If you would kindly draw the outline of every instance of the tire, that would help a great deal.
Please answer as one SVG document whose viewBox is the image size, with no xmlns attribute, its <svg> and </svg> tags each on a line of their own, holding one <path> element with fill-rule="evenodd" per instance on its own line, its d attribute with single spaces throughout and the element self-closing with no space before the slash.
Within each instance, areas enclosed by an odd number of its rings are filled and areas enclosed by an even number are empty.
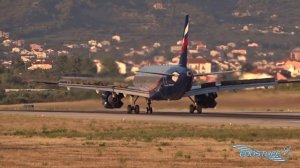
<svg viewBox="0 0 300 168">
<path fill-rule="evenodd" d="M 130 114 L 132 113 L 132 107 L 133 106 L 129 105 L 127 107 L 127 113 Z"/>
<path fill-rule="evenodd" d="M 140 113 L 140 109 L 139 105 L 136 105 L 134 109 L 135 114 L 139 114 Z"/>
<path fill-rule="evenodd" d="M 189 109 L 189 113 L 193 114 L 195 110 L 195 106 L 192 104 L 190 104 Z"/>
<path fill-rule="evenodd" d="M 197 113 L 202 114 L 202 106 L 198 105 L 197 104 L 196 111 L 197 109 Z"/>
</svg>

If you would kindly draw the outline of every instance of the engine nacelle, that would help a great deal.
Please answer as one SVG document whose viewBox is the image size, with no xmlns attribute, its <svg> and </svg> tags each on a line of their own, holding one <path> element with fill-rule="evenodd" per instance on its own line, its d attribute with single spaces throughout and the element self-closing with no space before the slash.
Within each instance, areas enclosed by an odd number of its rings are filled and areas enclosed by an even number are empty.
<svg viewBox="0 0 300 168">
<path fill-rule="evenodd" d="M 102 103 L 105 108 L 121 108 L 123 104 L 123 102 L 121 101 L 124 96 L 122 93 L 116 94 L 111 93 L 113 92 L 105 91 L 107 92 L 103 92 L 101 96 L 102 98 Z"/>
<path fill-rule="evenodd" d="M 204 108 L 212 108 L 216 107 L 217 103 L 215 99 L 217 98 L 217 93 L 208 93 L 210 94 L 206 94 L 196 95 L 195 97 L 195 101 L 197 104 L 198 105 L 202 106 Z"/>
</svg>

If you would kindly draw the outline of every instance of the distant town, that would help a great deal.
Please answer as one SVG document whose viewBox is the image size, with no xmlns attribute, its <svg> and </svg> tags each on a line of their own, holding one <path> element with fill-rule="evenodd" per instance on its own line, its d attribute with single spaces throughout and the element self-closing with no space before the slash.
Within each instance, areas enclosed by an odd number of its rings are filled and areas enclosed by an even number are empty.
<svg viewBox="0 0 300 168">
<path fill-rule="evenodd" d="M 182 40 L 179 40 L 167 48 L 162 46 L 160 42 L 154 42 L 150 45 L 143 45 L 139 48 L 126 48 L 122 46 L 122 37 L 119 35 L 112 35 L 110 39 L 92 39 L 78 43 L 66 43 L 62 44 L 61 49 L 46 48 L 43 42 L 27 44 L 26 40 L 15 39 L 11 39 L 9 32 L 0 31 L 0 42 L 2 47 L 6 48 L 8 52 L 4 52 L 0 53 L 0 64 L 8 69 L 11 67 L 12 61 L 9 55 L 14 55 L 20 58 L 22 62 L 26 63 L 26 71 L 42 70 L 47 71 L 53 69 L 53 58 L 68 56 L 74 50 L 85 50 L 88 55 L 82 55 L 82 57 L 90 57 L 97 69 L 97 73 L 100 73 L 103 66 L 100 59 L 93 59 L 92 55 L 99 52 L 104 53 L 113 50 L 118 51 L 118 59 L 114 61 L 118 67 L 120 75 L 128 75 L 128 80 L 133 80 L 132 75 L 142 67 L 146 65 L 173 65 L 178 63 L 181 49 Z M 208 47 L 202 40 L 192 40 L 189 45 L 189 51 L 188 66 L 194 71 L 198 73 L 209 73 L 215 71 L 226 71 L 230 70 L 239 71 L 234 74 L 238 79 L 246 79 L 276 77 L 278 79 L 295 78 L 300 76 L 300 48 L 295 48 L 290 51 L 290 55 L 287 55 L 285 60 L 277 61 L 268 61 L 270 57 L 274 56 L 274 52 L 259 52 L 260 44 L 254 41 L 247 40 L 242 47 L 233 42 L 229 42 L 221 45 Z M 209 82 L 217 80 L 217 76 L 205 76 L 200 79 Z M 260 58 L 254 61 L 249 62 L 248 56 L 255 52 Z M 244 26 L 242 31 L 248 31 L 250 27 Z M 272 31 L 279 32 L 279 28 Z M 248 66 L 252 67 L 247 69 Z"/>
</svg>

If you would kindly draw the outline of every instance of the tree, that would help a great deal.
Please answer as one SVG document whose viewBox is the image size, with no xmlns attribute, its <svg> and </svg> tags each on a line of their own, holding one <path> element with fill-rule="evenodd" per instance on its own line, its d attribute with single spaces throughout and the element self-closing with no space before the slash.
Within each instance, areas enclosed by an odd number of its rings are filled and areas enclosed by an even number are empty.
<svg viewBox="0 0 300 168">
<path fill-rule="evenodd" d="M 62 75 L 66 73 L 68 73 L 68 57 L 66 56 L 59 56 L 54 60 L 53 69 L 54 73 Z"/>
<path fill-rule="evenodd" d="M 13 68 L 15 72 L 19 73 L 24 72 L 25 68 L 25 63 L 20 59 L 22 58 L 16 58 L 16 60 L 13 60 L 12 65 Z"/>
<path fill-rule="evenodd" d="M 96 74 L 97 70 L 96 67 L 92 61 L 93 60 L 91 60 L 87 58 L 83 58 L 81 62 L 81 65 L 80 70 L 81 74 Z"/>
<path fill-rule="evenodd" d="M 119 69 L 114 59 L 108 56 L 105 56 L 101 58 L 102 69 L 101 70 L 100 75 L 107 76 L 118 76 L 119 74 Z"/>
<path fill-rule="evenodd" d="M 70 57 L 69 60 L 71 67 L 70 66 L 71 70 L 71 73 L 75 75 L 76 76 L 80 74 L 81 72 L 82 61 L 81 58 L 77 57 Z"/>
</svg>

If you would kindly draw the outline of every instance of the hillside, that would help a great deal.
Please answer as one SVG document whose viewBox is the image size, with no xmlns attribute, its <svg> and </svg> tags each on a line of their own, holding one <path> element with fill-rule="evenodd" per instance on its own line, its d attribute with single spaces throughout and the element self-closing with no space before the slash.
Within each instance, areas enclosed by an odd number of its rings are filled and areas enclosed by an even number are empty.
<svg viewBox="0 0 300 168">
<path fill-rule="evenodd" d="M 176 0 L 172 1 L 168 0 L 163 1 L 161 0 L 129 0 L 125 1 L 119 0 L 53 0 L 49 1 L 43 0 L 10 1 L 4 0 L 0 0 L 0 30 L 9 31 L 13 37 L 34 41 L 53 43 L 69 41 L 77 41 L 86 40 L 92 38 L 103 38 L 108 37 L 114 34 L 119 34 L 123 37 L 125 43 L 132 46 L 141 42 L 147 43 L 148 42 L 159 41 L 168 45 L 172 44 L 181 37 L 181 33 L 184 15 L 188 12 L 191 16 L 191 38 L 204 41 L 210 46 L 223 43 L 234 42 L 241 43 L 248 39 L 262 44 L 262 48 L 277 50 L 284 55 L 291 49 L 300 45 L 299 37 L 300 15 L 299 9 L 300 5 L 300 1 L 294 0 L 266 0 L 262 1 L 256 0 L 224 0 L 220 1 L 202 0 Z M 284 33 L 270 33 L 275 26 L 279 26 L 278 31 Z M 156 9 L 152 6 L 156 3 L 162 3 L 162 8 Z M 240 31 L 248 24 L 246 31 Z"/>
</svg>

